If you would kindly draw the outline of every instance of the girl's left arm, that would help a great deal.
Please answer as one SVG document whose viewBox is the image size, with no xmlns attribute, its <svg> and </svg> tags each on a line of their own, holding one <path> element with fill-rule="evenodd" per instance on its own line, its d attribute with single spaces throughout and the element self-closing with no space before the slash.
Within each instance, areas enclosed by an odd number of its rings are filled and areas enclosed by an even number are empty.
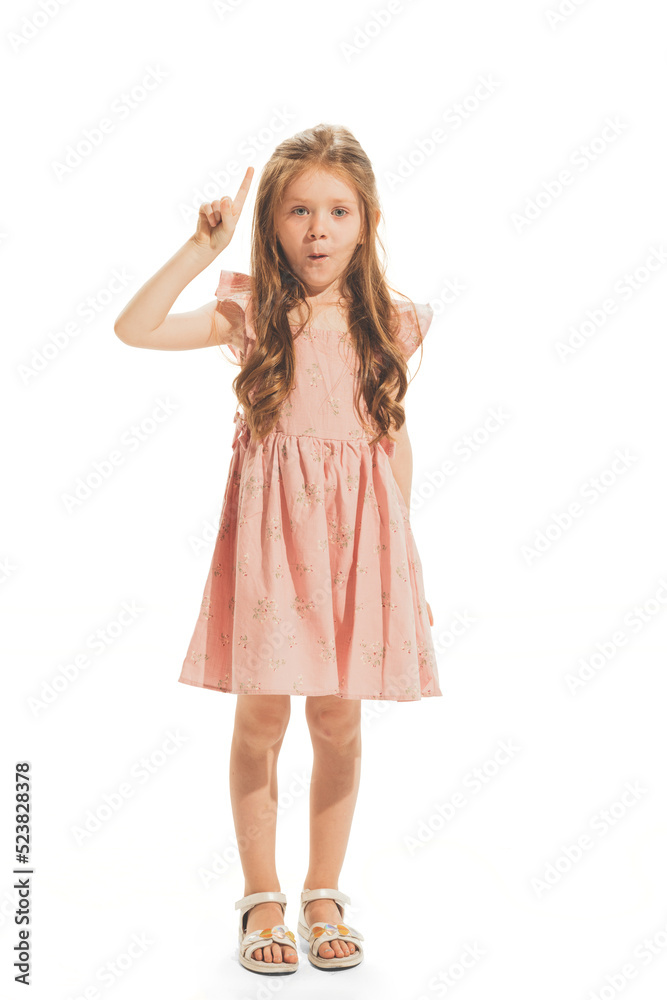
<svg viewBox="0 0 667 1000">
<path fill-rule="evenodd" d="M 394 457 L 389 459 L 390 466 L 395 479 L 403 496 L 409 515 L 410 511 L 410 500 L 413 466 L 412 450 L 408 433 L 406 420 L 398 432 L 393 432 L 396 442 L 396 447 Z M 432 611 L 428 602 L 426 604 L 430 627 L 434 624 Z"/>
<path fill-rule="evenodd" d="M 405 421 L 399 431 L 392 431 L 396 444 L 394 457 L 389 459 L 391 469 L 404 500 L 409 514 L 410 510 L 410 499 L 413 465 L 412 449 Z"/>
</svg>

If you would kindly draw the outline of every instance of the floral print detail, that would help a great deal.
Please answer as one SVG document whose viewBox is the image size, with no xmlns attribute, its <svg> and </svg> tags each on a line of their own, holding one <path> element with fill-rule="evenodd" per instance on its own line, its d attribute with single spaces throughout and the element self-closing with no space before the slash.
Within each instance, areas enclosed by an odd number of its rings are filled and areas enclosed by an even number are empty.
<svg viewBox="0 0 667 1000">
<path fill-rule="evenodd" d="M 309 601 L 297 595 L 290 606 L 294 610 L 296 611 L 300 618 L 304 618 L 307 611 L 313 610 L 315 606 L 314 601 Z"/>
<path fill-rule="evenodd" d="M 323 504 L 323 499 L 319 496 L 320 488 L 317 483 L 304 483 L 296 497 L 296 501 L 302 503 L 309 505 L 313 503 Z"/>
<path fill-rule="evenodd" d="M 306 372 L 309 376 L 311 380 L 309 384 L 312 387 L 316 387 L 323 377 L 318 363 L 315 363 L 310 366 L 306 368 Z"/>
<path fill-rule="evenodd" d="M 359 422 L 354 403 L 358 362 L 351 337 L 345 331 L 321 328 L 317 323 L 294 338 L 295 379 L 271 432 L 260 442 L 252 441 L 242 408 L 236 409 L 228 475 L 214 549 L 197 619 L 179 679 L 184 683 L 235 694 L 335 695 L 339 698 L 405 701 L 441 695 L 419 558 L 406 507 L 389 463 L 397 445 L 386 437 L 370 446 L 373 422 L 365 412 L 368 428 Z M 257 336 L 253 325 L 250 276 L 223 270 L 216 296 L 233 317 L 235 346 L 227 345 L 238 362 L 252 355 Z M 402 316 L 397 340 L 408 358 L 433 318 L 430 306 L 407 306 L 395 301 Z M 363 393 L 358 402 L 365 413 Z"/>
<path fill-rule="evenodd" d="M 379 506 L 376 499 L 372 483 L 366 490 L 364 494 L 364 504 L 370 505 L 374 510 L 379 512 Z"/>
<path fill-rule="evenodd" d="M 385 648 L 381 642 L 377 641 L 369 644 L 363 641 L 361 643 L 361 661 L 370 663 L 372 667 L 379 667 L 385 654 Z"/>
<path fill-rule="evenodd" d="M 273 516 L 267 521 L 266 530 L 266 535 L 267 539 L 271 539 L 282 540 L 282 534 L 280 528 L 280 522 L 278 516 Z"/>
<path fill-rule="evenodd" d="M 318 644 L 321 648 L 321 658 L 324 660 L 329 660 L 334 659 L 336 654 L 335 645 L 335 640 L 333 639 L 328 641 L 323 637 L 318 638 Z"/>
<path fill-rule="evenodd" d="M 428 669 L 430 666 L 431 655 L 430 651 L 422 643 L 418 647 L 418 653 L 420 668 L 424 669 Z"/>
<path fill-rule="evenodd" d="M 208 660 L 210 654 L 204 653 L 191 652 L 189 659 L 195 664 L 198 665 L 203 661 Z"/>
<path fill-rule="evenodd" d="M 262 621 L 270 620 L 279 623 L 281 620 L 277 612 L 277 606 L 276 602 L 267 598 L 264 598 L 257 601 L 257 605 L 253 611 L 253 617 Z"/>
<path fill-rule="evenodd" d="M 268 488 L 268 484 L 264 483 L 256 478 L 256 477 L 252 475 L 246 480 L 244 489 L 246 494 L 251 498 L 256 498 L 262 490 Z"/>
<path fill-rule="evenodd" d="M 354 534 L 354 528 L 348 524 L 340 524 L 336 521 L 329 521 L 330 531 L 329 537 L 332 542 L 342 547 L 347 546 Z"/>
</svg>

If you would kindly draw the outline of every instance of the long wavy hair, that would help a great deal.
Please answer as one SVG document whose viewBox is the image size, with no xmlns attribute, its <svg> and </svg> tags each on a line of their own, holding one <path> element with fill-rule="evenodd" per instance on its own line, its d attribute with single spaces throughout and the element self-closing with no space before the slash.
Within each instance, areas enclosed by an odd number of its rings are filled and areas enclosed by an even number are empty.
<svg viewBox="0 0 667 1000">
<path fill-rule="evenodd" d="M 406 418 L 402 402 L 408 387 L 406 360 L 395 338 L 401 314 L 392 302 L 390 291 L 395 292 L 385 281 L 385 253 L 375 222 L 380 203 L 371 162 L 352 133 L 340 125 L 320 124 L 281 141 L 266 164 L 259 181 L 253 216 L 251 242 L 252 320 L 257 340 L 232 384 L 253 439 L 261 441 L 276 425 L 281 407 L 293 387 L 295 376 L 295 353 L 292 330 L 288 317 L 291 310 L 305 302 L 308 318 L 296 333 L 313 317 L 305 286 L 290 267 L 276 233 L 276 211 L 288 186 L 298 176 L 311 169 L 323 169 L 339 177 L 357 192 L 362 206 L 361 244 L 357 246 L 340 281 L 341 298 L 346 306 L 349 335 L 358 359 L 354 405 L 360 424 L 372 435 L 371 446 L 385 436 L 391 441 L 390 428 L 400 429 Z M 362 393 L 373 425 L 369 425 L 359 406 Z M 422 336 L 414 303 L 406 296 L 402 296 L 413 308 L 420 341 Z M 382 250 L 383 266 L 379 260 L 378 247 Z"/>
</svg>

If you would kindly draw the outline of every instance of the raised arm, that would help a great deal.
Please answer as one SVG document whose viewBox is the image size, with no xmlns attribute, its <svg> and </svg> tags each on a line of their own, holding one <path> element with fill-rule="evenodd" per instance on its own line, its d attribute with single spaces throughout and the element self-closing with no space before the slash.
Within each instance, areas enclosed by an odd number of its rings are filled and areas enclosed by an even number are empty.
<svg viewBox="0 0 667 1000">
<path fill-rule="evenodd" d="M 229 343 L 231 324 L 216 308 L 216 299 L 191 312 L 170 314 L 170 310 L 183 289 L 229 245 L 249 189 L 254 170 L 249 166 L 233 202 L 228 198 L 204 204 L 200 207 L 196 232 L 136 293 L 117 318 L 114 325 L 114 331 L 121 341 L 131 346 L 167 350 L 181 350 L 207 347 L 219 343 Z"/>
</svg>

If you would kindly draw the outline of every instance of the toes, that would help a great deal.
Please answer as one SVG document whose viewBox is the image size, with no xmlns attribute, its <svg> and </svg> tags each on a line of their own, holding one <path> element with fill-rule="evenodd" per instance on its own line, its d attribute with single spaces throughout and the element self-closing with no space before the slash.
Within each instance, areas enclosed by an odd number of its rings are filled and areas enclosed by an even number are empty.
<svg viewBox="0 0 667 1000">
<path fill-rule="evenodd" d="M 285 961 L 293 963 L 297 961 L 297 955 L 295 950 L 291 947 L 285 946 L 285 954 L 283 958 L 280 945 L 274 944 L 252 952 L 252 958 L 258 961 L 264 961 L 268 963 Z"/>
</svg>

